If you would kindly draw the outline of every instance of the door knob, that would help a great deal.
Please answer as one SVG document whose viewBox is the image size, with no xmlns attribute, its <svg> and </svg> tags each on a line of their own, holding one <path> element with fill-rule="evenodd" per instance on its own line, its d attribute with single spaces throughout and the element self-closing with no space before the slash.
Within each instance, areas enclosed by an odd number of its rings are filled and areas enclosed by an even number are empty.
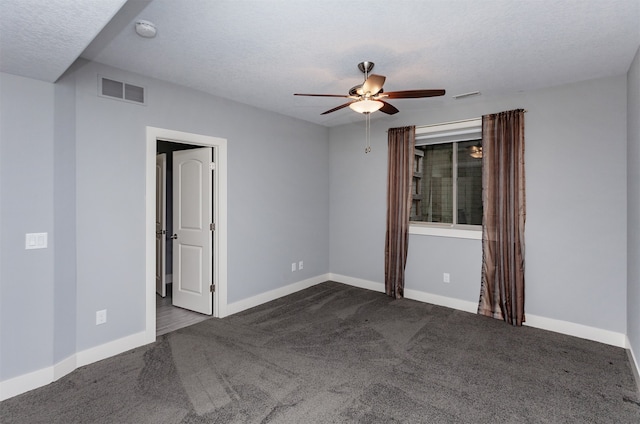
<svg viewBox="0 0 640 424">
<path fill-rule="evenodd" d="M 172 234 L 174 235 L 170 236 L 170 239 L 176 239 L 178 238 L 177 234 Z"/>
</svg>

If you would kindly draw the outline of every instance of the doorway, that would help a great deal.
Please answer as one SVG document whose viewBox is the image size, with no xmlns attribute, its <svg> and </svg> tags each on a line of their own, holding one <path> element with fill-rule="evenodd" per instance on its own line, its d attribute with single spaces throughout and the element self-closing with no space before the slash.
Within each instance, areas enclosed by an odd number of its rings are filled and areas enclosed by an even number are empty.
<svg viewBox="0 0 640 424">
<path fill-rule="evenodd" d="M 212 314 L 212 293 L 209 286 L 212 280 L 213 268 L 212 234 L 210 224 L 213 220 L 212 213 L 215 197 L 213 172 L 209 170 L 213 159 L 213 147 L 205 147 L 162 140 L 157 140 L 156 178 L 156 337 L 194 324 L 210 318 Z M 191 190 L 187 193 L 183 193 L 185 184 L 189 187 L 200 186 L 203 193 Z M 174 285 L 174 270 L 183 270 L 175 274 L 177 280 Z M 183 265 L 190 267 L 185 272 Z M 197 173 L 189 172 L 194 170 L 194 164 Z M 174 250 L 181 254 L 173 255 Z"/>
<path fill-rule="evenodd" d="M 215 177 L 212 181 L 213 205 L 212 216 L 215 229 L 212 233 L 213 263 L 211 279 L 214 286 L 210 288 L 213 292 L 212 303 L 213 317 L 222 317 L 226 315 L 227 287 L 227 209 L 226 205 L 227 193 L 227 180 L 226 169 L 227 149 L 226 140 L 218 138 L 151 127 L 147 127 L 146 182 L 146 296 L 145 333 L 145 341 L 150 342 L 155 341 L 156 333 L 156 226 L 156 151 L 159 143 L 172 143 L 176 151 L 190 150 L 212 150 L 212 161 L 215 165 Z M 180 234 L 173 232 L 176 236 L 180 239 Z M 185 239 L 190 234 L 182 234 Z M 208 146 L 212 149 L 201 149 Z M 172 269 L 172 275 L 177 271 Z M 173 275 L 174 283 L 177 278 Z"/>
</svg>

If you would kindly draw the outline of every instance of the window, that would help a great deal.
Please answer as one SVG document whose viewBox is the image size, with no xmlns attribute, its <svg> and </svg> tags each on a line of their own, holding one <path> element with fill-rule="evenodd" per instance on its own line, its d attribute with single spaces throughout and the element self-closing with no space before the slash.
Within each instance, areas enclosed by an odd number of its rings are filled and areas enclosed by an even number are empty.
<svg viewBox="0 0 640 424">
<path fill-rule="evenodd" d="M 478 226 L 482 224 L 482 168 L 481 119 L 469 120 L 417 128 L 412 193 L 411 221 L 416 222 L 446 224 L 450 226 L 463 225 L 471 225 Z"/>
</svg>

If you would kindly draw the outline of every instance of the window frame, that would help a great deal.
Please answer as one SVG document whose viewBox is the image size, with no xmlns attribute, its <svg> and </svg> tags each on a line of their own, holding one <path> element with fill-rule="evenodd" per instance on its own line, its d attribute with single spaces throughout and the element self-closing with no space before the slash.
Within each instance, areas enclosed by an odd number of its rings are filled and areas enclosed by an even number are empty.
<svg viewBox="0 0 640 424">
<path fill-rule="evenodd" d="M 416 146 L 451 143 L 482 139 L 482 117 L 470 119 L 416 127 Z M 443 223 L 436 223 L 420 221 L 409 221 L 409 234 L 470 239 L 482 239 L 482 225 L 478 225 Z M 458 177 L 457 148 L 453 148 L 452 169 L 454 180 L 452 196 L 455 203 L 457 203 L 457 189 Z"/>
</svg>

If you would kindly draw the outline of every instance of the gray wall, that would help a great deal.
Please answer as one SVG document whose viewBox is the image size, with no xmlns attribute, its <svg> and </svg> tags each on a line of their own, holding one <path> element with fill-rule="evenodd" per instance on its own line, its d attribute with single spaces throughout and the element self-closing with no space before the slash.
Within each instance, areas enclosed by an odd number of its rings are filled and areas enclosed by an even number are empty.
<svg viewBox="0 0 640 424">
<path fill-rule="evenodd" d="M 630 170 L 638 168 L 638 84 L 638 57 L 626 78 L 621 76 L 497 98 L 482 97 L 452 104 L 433 99 L 433 106 L 415 114 L 406 112 L 372 122 L 372 153 L 364 155 L 364 123 L 328 129 L 218 98 L 192 90 L 87 62 L 55 85 L 0 73 L 0 380 L 53 365 L 70 354 L 144 330 L 145 275 L 144 268 L 145 125 L 228 138 L 229 302 L 241 300 L 300 280 L 329 272 L 383 282 L 386 170 L 386 128 L 404 125 L 445 122 L 521 107 L 526 108 L 527 178 L 527 313 L 625 333 L 627 325 L 636 354 L 639 350 L 639 270 L 630 266 L 627 280 L 627 253 L 635 258 L 640 250 L 637 217 L 640 182 L 630 172 L 627 209 L 627 147 Z M 479 286 L 480 241 L 411 235 L 406 288 L 477 302 Z M 149 104 L 143 107 L 96 96 L 97 73 L 147 87 Z M 24 232 L 49 232 L 49 249 L 24 251 Z M 95 327 L 95 310 L 108 309 L 108 325 Z M 290 273 L 290 263 L 305 260 L 303 272 Z M 451 284 L 441 283 L 441 272 L 451 272 Z M 629 99 L 629 136 L 627 144 L 627 95 Z M 627 247 L 627 210 L 630 234 Z"/>
<path fill-rule="evenodd" d="M 402 112 L 402 99 L 394 103 L 402 113 L 372 121 L 372 153 L 364 154 L 364 123 L 332 128 L 330 134 L 330 216 L 331 220 L 330 259 L 332 273 L 379 282 L 384 282 L 384 247 L 386 204 L 386 128 L 407 125 L 423 125 L 478 117 L 484 114 L 519 108 L 529 110 L 525 116 L 527 199 L 526 247 L 526 313 L 623 333 L 626 329 L 626 77 L 619 76 L 500 97 L 480 97 L 457 101 L 437 99 L 423 100 L 430 106 L 419 112 Z M 478 302 L 481 258 L 481 241 L 410 235 L 406 288 L 468 301 Z M 451 284 L 442 283 L 442 272 L 451 272 Z"/>
<path fill-rule="evenodd" d="M 328 251 L 328 183 L 328 132 L 326 128 L 214 97 L 203 93 L 88 62 L 76 72 L 77 117 L 76 148 L 77 248 L 77 326 L 78 351 L 144 330 L 145 271 L 144 267 L 145 227 L 145 125 L 226 138 L 228 143 L 228 302 L 232 303 L 292 283 L 329 272 Z M 96 91 L 98 74 L 146 87 L 148 104 L 144 106 L 98 97 Z M 108 309 L 108 325 L 95 327 L 95 312 L 100 309 Z M 304 270 L 291 273 L 291 262 L 305 260 Z"/>
<path fill-rule="evenodd" d="M 52 365 L 54 340 L 54 312 L 53 307 L 54 285 L 54 249 L 55 243 L 53 206 L 54 192 L 54 86 L 48 83 L 0 73 L 0 293 L 0 379 L 5 379 Z M 25 250 L 25 233 L 47 232 L 49 249 Z"/>
<path fill-rule="evenodd" d="M 0 231 L 1 235 L 0 276 L 0 379 L 4 380 L 51 366 L 74 353 L 145 330 L 145 126 L 152 126 L 228 139 L 228 299 L 230 303 L 329 272 L 329 217 L 328 132 L 326 128 L 219 98 L 179 86 L 135 75 L 94 63 L 79 62 L 55 85 L 1 73 Z M 97 96 L 98 74 L 147 87 L 148 105 L 142 106 Z M 25 232 L 49 232 L 49 249 L 24 251 Z M 95 311 L 108 309 L 108 324 L 95 326 Z M 290 272 L 291 262 L 305 260 L 304 271 Z"/>
<path fill-rule="evenodd" d="M 640 48 L 629 70 L 627 76 L 627 134 L 628 138 L 627 159 L 627 165 L 628 173 L 627 177 L 628 227 L 627 253 L 628 257 L 627 307 L 627 333 L 636 361 L 640 361 L 640 76 Z"/>
<path fill-rule="evenodd" d="M 54 86 L 54 149 L 53 154 L 54 210 L 54 232 L 56 236 L 54 250 L 54 282 L 53 295 L 54 317 L 54 352 L 53 363 L 57 363 L 75 353 L 76 345 L 76 246 L 76 213 L 75 180 L 76 173 L 75 160 L 75 80 L 73 74 L 62 77 Z"/>
</svg>

